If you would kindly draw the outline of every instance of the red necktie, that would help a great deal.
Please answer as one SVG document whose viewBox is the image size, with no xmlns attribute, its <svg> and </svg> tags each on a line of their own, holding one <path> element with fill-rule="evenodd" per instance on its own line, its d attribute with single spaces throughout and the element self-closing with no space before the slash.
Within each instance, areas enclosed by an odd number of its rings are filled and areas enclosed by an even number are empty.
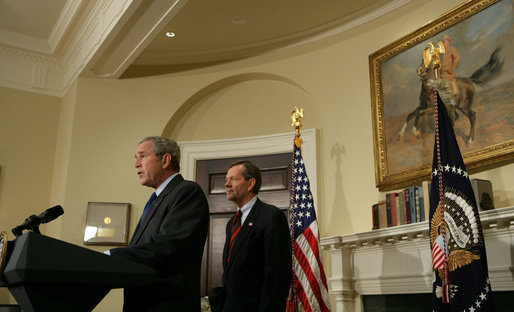
<svg viewBox="0 0 514 312">
<path fill-rule="evenodd" d="M 238 209 L 236 215 L 233 220 L 231 232 L 231 236 L 229 245 L 229 249 L 227 263 L 228 263 L 230 259 L 230 255 L 235 239 L 241 228 L 241 217 L 242 215 L 241 210 Z"/>
</svg>

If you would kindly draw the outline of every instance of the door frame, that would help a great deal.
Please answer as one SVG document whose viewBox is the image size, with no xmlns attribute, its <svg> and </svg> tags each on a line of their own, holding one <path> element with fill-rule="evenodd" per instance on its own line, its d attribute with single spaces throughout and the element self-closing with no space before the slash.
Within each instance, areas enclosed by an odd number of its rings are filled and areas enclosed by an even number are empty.
<svg viewBox="0 0 514 312">
<path fill-rule="evenodd" d="M 255 156 L 288 152 L 292 152 L 295 134 L 292 132 L 277 134 L 228 139 L 193 141 L 184 141 L 178 142 L 181 150 L 181 173 L 185 179 L 194 180 L 197 160 L 252 156 Z M 301 137 L 303 141 L 302 148 L 302 154 L 309 179 L 315 208 L 317 213 L 317 158 L 316 153 L 317 149 L 316 134 L 316 128 L 301 130 Z"/>
</svg>

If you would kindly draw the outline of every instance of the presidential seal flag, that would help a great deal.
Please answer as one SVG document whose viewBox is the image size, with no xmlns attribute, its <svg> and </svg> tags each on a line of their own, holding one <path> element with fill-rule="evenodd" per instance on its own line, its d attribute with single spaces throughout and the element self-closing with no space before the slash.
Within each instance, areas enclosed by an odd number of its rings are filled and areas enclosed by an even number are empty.
<svg viewBox="0 0 514 312">
<path fill-rule="evenodd" d="M 330 307 L 327 283 L 320 255 L 318 227 L 310 186 L 301 152 L 301 139 L 296 135 L 292 160 L 291 190 L 290 207 L 292 246 L 293 275 L 289 298 L 287 304 L 287 312 L 300 311 L 312 311 L 319 312 L 330 311 Z"/>
<path fill-rule="evenodd" d="M 482 311 L 494 311 L 491 288 L 488 273 L 486 252 L 482 228 L 476 202 L 469 179 L 446 108 L 440 97 L 438 92 L 434 89 L 435 111 L 435 139 L 432 171 L 430 201 L 430 240 L 435 278 L 433 285 L 432 307 L 433 311 L 477 312 Z"/>
</svg>

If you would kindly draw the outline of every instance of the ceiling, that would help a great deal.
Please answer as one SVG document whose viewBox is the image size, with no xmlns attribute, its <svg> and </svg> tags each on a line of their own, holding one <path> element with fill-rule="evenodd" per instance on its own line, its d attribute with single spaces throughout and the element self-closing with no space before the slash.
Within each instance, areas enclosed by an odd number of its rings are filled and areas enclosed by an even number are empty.
<svg viewBox="0 0 514 312">
<path fill-rule="evenodd" d="M 59 74 L 64 81 L 61 89 L 65 90 L 72 80 L 79 76 L 92 76 L 118 79 L 171 72 L 258 55 L 300 44 L 339 32 L 369 20 L 404 4 L 410 0 L 325 0 L 321 1 L 303 0 L 265 0 L 255 1 L 225 0 L 221 1 L 175 0 L 0 0 L 0 55 L 41 62 L 32 69 L 32 89 L 60 89 L 47 79 Z M 0 84 L 10 75 L 0 71 Z M 174 32 L 174 37 L 165 36 L 167 32 Z M 39 73 L 38 78 L 34 83 L 34 72 Z"/>
</svg>

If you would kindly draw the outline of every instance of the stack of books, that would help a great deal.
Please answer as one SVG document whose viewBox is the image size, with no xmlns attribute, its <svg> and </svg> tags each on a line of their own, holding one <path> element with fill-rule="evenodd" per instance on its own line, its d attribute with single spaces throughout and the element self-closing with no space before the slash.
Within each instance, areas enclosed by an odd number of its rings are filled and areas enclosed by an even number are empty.
<svg viewBox="0 0 514 312">
<path fill-rule="evenodd" d="M 384 200 L 372 205 L 372 230 L 425 221 L 429 220 L 430 206 L 430 183 L 427 181 L 423 181 L 422 185 L 409 187 L 397 192 L 393 192 L 387 193 Z M 471 179 L 471 183 L 479 211 L 493 209 L 494 207 L 494 202 L 491 182 L 487 180 L 475 179 Z"/>
</svg>

